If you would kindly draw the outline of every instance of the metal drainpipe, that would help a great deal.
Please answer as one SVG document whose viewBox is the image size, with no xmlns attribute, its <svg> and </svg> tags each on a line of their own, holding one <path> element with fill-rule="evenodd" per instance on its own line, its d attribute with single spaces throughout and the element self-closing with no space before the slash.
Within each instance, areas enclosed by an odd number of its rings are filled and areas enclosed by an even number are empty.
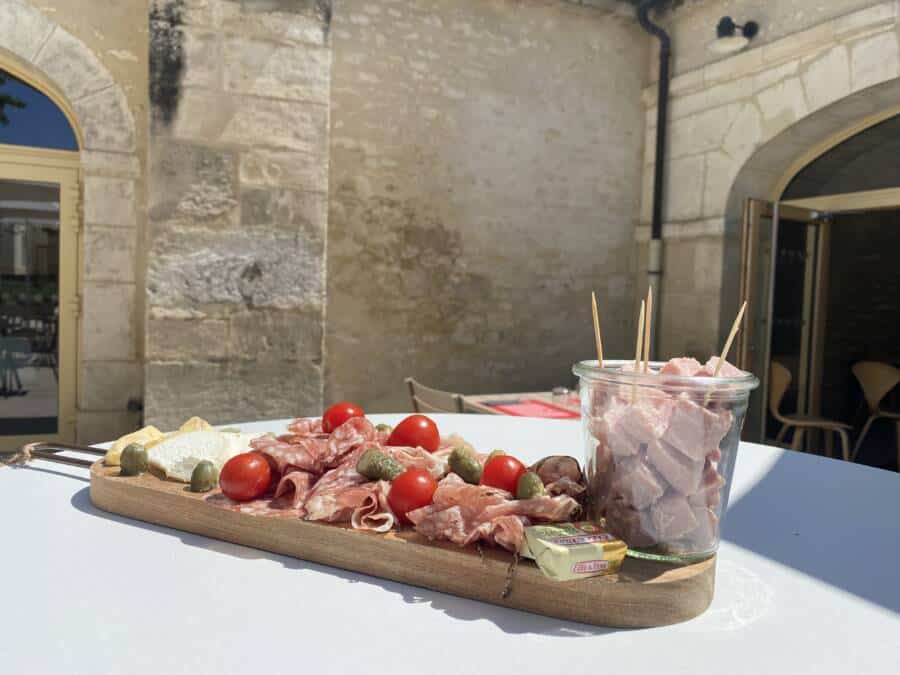
<svg viewBox="0 0 900 675">
<path fill-rule="evenodd" d="M 659 318 L 662 299 L 660 290 L 662 274 L 662 215 L 665 169 L 665 162 L 670 74 L 671 41 L 668 33 L 659 26 L 650 21 L 649 12 L 659 4 L 661 0 L 641 0 L 637 10 L 637 18 L 643 28 L 660 41 L 657 107 L 657 122 L 651 230 L 651 236 L 648 249 L 648 284 L 653 290 L 654 301 L 651 329 L 651 339 L 652 351 L 655 356 L 658 342 L 656 338 L 659 328 Z"/>
</svg>

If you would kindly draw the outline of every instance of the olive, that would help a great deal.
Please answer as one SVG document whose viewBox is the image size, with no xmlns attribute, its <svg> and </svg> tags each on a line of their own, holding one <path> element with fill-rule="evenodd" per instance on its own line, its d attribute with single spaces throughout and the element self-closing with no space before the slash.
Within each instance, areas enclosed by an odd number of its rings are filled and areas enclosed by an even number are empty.
<svg viewBox="0 0 900 675">
<path fill-rule="evenodd" d="M 125 447 L 121 453 L 120 462 L 120 475 L 129 476 L 135 476 L 148 471 L 148 458 L 146 450 L 143 446 L 137 443 L 132 443 Z"/>
<path fill-rule="evenodd" d="M 547 494 L 540 477 L 531 470 L 522 474 L 519 478 L 517 483 L 516 494 L 516 499 L 529 499 Z"/>
<path fill-rule="evenodd" d="M 485 464 L 497 456 L 501 456 L 506 454 L 504 450 L 499 449 L 495 449 L 489 454 L 485 462 Z"/>
<path fill-rule="evenodd" d="M 213 489 L 218 484 L 219 474 L 218 470 L 214 464 L 208 460 L 201 460 L 195 467 L 191 475 L 190 488 L 191 492 L 207 492 Z"/>
<path fill-rule="evenodd" d="M 380 424 L 376 425 L 375 429 L 380 432 L 384 432 L 389 433 L 393 430 L 392 429 L 391 425 L 380 423 Z"/>
<path fill-rule="evenodd" d="M 356 468 L 359 473 L 371 480 L 385 480 L 390 481 L 405 471 L 405 468 L 398 462 L 388 455 L 374 448 L 370 448 L 360 455 Z"/>
<path fill-rule="evenodd" d="M 467 449 L 463 447 L 455 447 L 450 455 L 448 461 L 451 470 L 462 478 L 466 483 L 473 484 L 478 484 L 480 480 L 482 472 L 482 468 L 480 464 L 473 454 Z"/>
</svg>

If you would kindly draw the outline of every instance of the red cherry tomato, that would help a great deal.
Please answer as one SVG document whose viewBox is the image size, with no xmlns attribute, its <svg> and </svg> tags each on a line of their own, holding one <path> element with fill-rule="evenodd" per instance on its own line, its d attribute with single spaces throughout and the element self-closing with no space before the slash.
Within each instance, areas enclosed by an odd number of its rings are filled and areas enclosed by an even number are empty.
<svg viewBox="0 0 900 675">
<path fill-rule="evenodd" d="M 354 417 L 363 417 L 365 414 L 361 408 L 352 403 L 346 401 L 342 401 L 334 404 L 326 410 L 323 416 L 323 422 L 322 427 L 324 432 L 331 433 L 345 422 Z"/>
<path fill-rule="evenodd" d="M 270 485 L 272 473 L 269 463 L 266 457 L 256 452 L 238 454 L 227 461 L 220 472 L 219 482 L 223 493 L 228 497 L 236 501 L 247 501 L 258 498 L 264 494 Z"/>
<path fill-rule="evenodd" d="M 421 447 L 430 452 L 434 452 L 440 447 L 440 435 L 436 424 L 429 418 L 423 415 L 417 414 L 406 417 L 394 428 L 387 441 L 387 446 Z"/>
<path fill-rule="evenodd" d="M 408 512 L 422 507 L 432 503 L 437 484 L 435 480 L 428 471 L 418 468 L 410 468 L 395 478 L 392 483 L 388 495 L 388 502 L 394 514 L 398 516 L 401 522 L 409 522 L 406 516 Z"/>
<path fill-rule="evenodd" d="M 498 455 L 487 462 L 484 467 L 480 481 L 481 484 L 502 489 L 515 494 L 517 487 L 517 483 L 522 474 L 526 473 L 527 469 L 520 461 L 510 455 Z"/>
</svg>

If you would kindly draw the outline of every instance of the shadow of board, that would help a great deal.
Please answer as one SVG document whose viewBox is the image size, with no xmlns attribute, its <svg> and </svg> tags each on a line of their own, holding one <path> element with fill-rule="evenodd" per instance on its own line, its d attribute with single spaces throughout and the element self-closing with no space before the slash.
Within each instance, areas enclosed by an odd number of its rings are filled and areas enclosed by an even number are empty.
<svg viewBox="0 0 900 675">
<path fill-rule="evenodd" d="M 724 539 L 900 614 L 900 585 L 897 581 L 897 560 L 900 555 L 900 478 L 895 473 L 830 459 L 786 451 L 764 477 L 728 510 L 723 532 Z"/>
<path fill-rule="evenodd" d="M 72 506 L 83 513 L 178 538 L 185 544 L 243 559 L 264 559 L 280 562 L 284 567 L 295 570 L 309 570 L 330 574 L 350 583 L 361 583 L 379 587 L 388 592 L 397 595 L 407 604 L 427 604 L 453 618 L 465 621 L 488 620 L 507 634 L 527 634 L 560 637 L 596 637 L 614 633 L 621 629 L 605 628 L 561 620 L 472 600 L 324 565 L 314 563 L 286 556 L 151 524 L 104 511 L 94 506 L 90 499 L 89 487 L 75 493 L 71 499 Z"/>
</svg>

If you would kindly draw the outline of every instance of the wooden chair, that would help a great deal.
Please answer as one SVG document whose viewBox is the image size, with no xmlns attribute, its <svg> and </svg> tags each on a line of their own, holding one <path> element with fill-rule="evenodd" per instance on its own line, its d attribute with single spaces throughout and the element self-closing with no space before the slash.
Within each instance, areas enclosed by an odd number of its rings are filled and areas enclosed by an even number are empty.
<svg viewBox="0 0 900 675">
<path fill-rule="evenodd" d="M 460 394 L 439 390 L 424 386 L 408 376 L 405 380 L 408 387 L 413 408 L 415 412 L 458 413 L 464 412 L 463 398 Z"/>
<path fill-rule="evenodd" d="M 807 429 L 819 429 L 825 433 L 826 445 L 826 452 L 828 456 L 832 456 L 833 433 L 838 434 L 841 442 L 842 456 L 845 461 L 850 461 L 850 448 L 848 431 L 852 426 L 837 421 L 819 417 L 800 415 L 788 415 L 780 413 L 780 407 L 785 394 L 792 380 L 792 376 L 789 370 L 779 362 L 772 361 L 770 366 L 769 389 L 769 412 L 782 426 L 775 439 L 776 443 L 780 443 L 790 427 L 795 429 L 791 446 L 795 450 L 802 450 L 802 440 Z"/>
<path fill-rule="evenodd" d="M 861 387 L 869 409 L 869 416 L 853 449 L 853 459 L 855 459 L 867 434 L 875 420 L 882 418 L 894 420 L 896 426 L 898 467 L 900 467 L 900 411 L 883 410 L 880 406 L 884 399 L 900 381 L 900 370 L 886 363 L 865 361 L 854 364 L 852 370 Z"/>
</svg>

